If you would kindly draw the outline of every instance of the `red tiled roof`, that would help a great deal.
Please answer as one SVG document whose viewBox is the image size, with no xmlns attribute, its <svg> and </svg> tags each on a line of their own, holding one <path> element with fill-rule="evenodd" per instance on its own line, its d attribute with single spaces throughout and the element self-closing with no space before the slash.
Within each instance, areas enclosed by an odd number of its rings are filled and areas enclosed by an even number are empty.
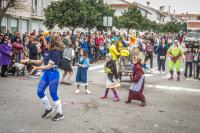
<svg viewBox="0 0 200 133">
<path fill-rule="evenodd" d="M 177 17 L 190 17 L 195 18 L 200 15 L 200 14 L 187 14 L 184 13 L 180 14 L 176 14 Z"/>
<path fill-rule="evenodd" d="M 108 6 L 117 7 L 128 7 L 132 4 L 111 4 Z"/>
<path fill-rule="evenodd" d="M 188 23 L 188 27 L 193 28 L 198 28 L 196 27 L 200 28 L 200 22 L 188 22 L 187 25 Z"/>
</svg>

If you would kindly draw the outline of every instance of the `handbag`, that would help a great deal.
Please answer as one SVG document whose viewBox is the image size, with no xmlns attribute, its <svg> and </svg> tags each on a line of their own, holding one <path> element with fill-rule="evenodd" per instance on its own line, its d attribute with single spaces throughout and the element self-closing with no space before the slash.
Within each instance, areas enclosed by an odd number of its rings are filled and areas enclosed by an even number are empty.
<svg viewBox="0 0 200 133">
<path fill-rule="evenodd" d="M 160 56 L 160 60 L 165 60 L 166 57 L 164 56 Z"/>
</svg>

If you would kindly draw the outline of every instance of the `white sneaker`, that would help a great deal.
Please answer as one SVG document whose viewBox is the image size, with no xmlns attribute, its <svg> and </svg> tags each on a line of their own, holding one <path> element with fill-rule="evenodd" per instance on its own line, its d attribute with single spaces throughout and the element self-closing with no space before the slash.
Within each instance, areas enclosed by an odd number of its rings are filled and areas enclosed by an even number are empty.
<svg viewBox="0 0 200 133">
<path fill-rule="evenodd" d="M 80 89 L 76 89 L 75 93 L 77 94 L 80 93 Z"/>
<path fill-rule="evenodd" d="M 165 72 L 163 70 L 162 75 L 165 75 Z"/>
<path fill-rule="evenodd" d="M 87 89 L 85 93 L 87 94 L 91 94 L 91 92 Z"/>
</svg>

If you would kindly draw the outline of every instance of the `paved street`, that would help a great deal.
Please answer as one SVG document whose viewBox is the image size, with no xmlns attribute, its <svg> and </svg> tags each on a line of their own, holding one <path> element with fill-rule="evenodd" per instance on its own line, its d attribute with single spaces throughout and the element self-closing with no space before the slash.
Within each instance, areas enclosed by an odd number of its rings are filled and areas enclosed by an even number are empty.
<svg viewBox="0 0 200 133">
<path fill-rule="evenodd" d="M 138 102 L 133 102 L 128 105 L 124 103 L 127 97 L 130 83 L 126 82 L 122 82 L 122 86 L 118 90 L 120 97 L 120 103 L 114 103 L 112 99 L 112 93 L 110 93 L 109 98 L 105 100 L 100 99 L 104 92 L 104 88 L 105 76 L 103 72 L 103 64 L 99 64 L 90 66 L 89 75 L 89 88 L 92 92 L 91 96 L 83 93 L 77 95 L 74 93 L 75 89 L 74 85 L 70 86 L 62 85 L 59 88 L 59 94 L 63 104 L 63 110 L 65 117 L 62 121 L 52 122 L 51 119 L 41 119 L 41 116 L 44 110 L 43 106 L 36 94 L 38 79 L 34 79 L 27 76 L 25 77 L 10 77 L 6 79 L 0 79 L 0 117 L 1 115 L 0 130 L 1 133 L 75 133 L 198 133 L 200 129 L 200 112 L 199 114 L 200 106 L 200 87 L 199 89 L 200 82 L 192 79 L 187 80 L 182 77 L 180 82 L 167 80 L 167 75 L 159 75 L 154 72 L 146 72 L 146 81 L 145 94 L 147 101 L 147 106 L 144 108 L 140 107 Z M 124 77 L 122 81 L 128 81 L 128 77 Z M 74 79 L 75 73 L 72 79 Z M 49 96 L 48 92 L 47 90 L 47 95 Z"/>
</svg>

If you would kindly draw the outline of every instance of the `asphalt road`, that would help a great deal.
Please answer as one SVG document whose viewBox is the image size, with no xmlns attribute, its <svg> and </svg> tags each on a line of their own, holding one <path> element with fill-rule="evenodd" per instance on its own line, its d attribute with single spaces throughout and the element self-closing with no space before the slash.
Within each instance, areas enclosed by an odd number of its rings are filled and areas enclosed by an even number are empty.
<svg viewBox="0 0 200 133">
<path fill-rule="evenodd" d="M 62 85 L 59 86 L 59 95 L 62 101 L 64 115 L 66 119 L 56 122 L 51 121 L 51 117 L 46 119 L 41 119 L 41 116 L 44 110 L 43 104 L 41 103 L 36 94 L 37 84 L 39 79 L 34 79 L 27 76 L 23 77 L 9 77 L 5 79 L 0 78 L 0 115 L 1 119 L 0 124 L 0 133 L 199 133 L 200 129 L 200 81 L 189 79 L 184 79 L 182 76 L 180 82 L 174 81 L 168 81 L 167 78 L 168 74 L 164 75 L 156 74 L 156 67 L 153 72 L 145 72 L 146 79 L 145 94 L 147 101 L 147 107 L 140 107 L 138 102 L 133 102 L 128 105 L 124 103 L 127 97 L 130 84 L 129 82 L 122 82 L 122 86 L 117 90 L 120 97 L 120 102 L 116 103 L 113 102 L 113 96 L 111 92 L 108 99 L 102 100 L 99 98 L 103 95 L 105 88 L 105 76 L 103 72 L 103 64 L 95 64 L 97 65 L 92 65 L 88 73 L 89 81 L 89 88 L 93 93 L 90 95 L 86 95 L 83 88 L 81 94 L 75 94 L 75 85 L 70 86 Z M 75 71 L 71 82 L 74 83 L 76 71 Z M 128 81 L 128 77 L 123 77 L 123 81 Z M 49 91 L 47 90 L 47 95 L 49 98 Z"/>
</svg>

